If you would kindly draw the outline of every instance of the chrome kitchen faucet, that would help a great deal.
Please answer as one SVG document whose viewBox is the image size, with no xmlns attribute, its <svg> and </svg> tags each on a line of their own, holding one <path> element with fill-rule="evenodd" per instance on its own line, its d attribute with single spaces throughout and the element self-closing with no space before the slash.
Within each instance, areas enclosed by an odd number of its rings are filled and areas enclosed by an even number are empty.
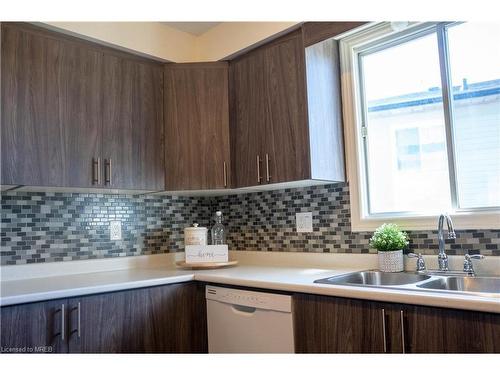
<svg viewBox="0 0 500 375">
<path fill-rule="evenodd" d="M 448 239 L 455 239 L 456 236 L 451 218 L 448 214 L 441 214 L 438 221 L 438 238 L 439 246 L 438 263 L 440 271 L 449 271 L 448 261 L 448 257 L 445 251 L 445 241 L 443 231 L 443 227 L 444 221 L 446 218 L 448 233 Z"/>
</svg>

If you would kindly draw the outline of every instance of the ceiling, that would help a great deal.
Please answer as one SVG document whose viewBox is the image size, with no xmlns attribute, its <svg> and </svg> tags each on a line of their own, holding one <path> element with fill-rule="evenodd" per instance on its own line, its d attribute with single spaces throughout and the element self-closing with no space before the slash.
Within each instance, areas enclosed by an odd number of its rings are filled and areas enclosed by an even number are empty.
<svg viewBox="0 0 500 375">
<path fill-rule="evenodd" d="M 161 22 L 164 24 L 181 31 L 189 33 L 193 35 L 198 36 L 206 32 L 210 29 L 220 24 L 222 22 Z"/>
</svg>

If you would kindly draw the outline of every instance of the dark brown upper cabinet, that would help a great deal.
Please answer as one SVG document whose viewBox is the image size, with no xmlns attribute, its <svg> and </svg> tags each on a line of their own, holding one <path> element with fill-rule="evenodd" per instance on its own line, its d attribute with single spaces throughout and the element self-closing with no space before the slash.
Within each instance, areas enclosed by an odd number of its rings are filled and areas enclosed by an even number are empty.
<svg viewBox="0 0 500 375">
<path fill-rule="evenodd" d="M 264 158 L 264 183 L 285 182 L 308 179 L 311 174 L 308 141 L 306 87 L 304 77 L 305 70 L 304 59 L 304 52 L 300 30 L 280 40 L 275 44 L 263 50 L 264 56 L 264 91 L 263 96 L 267 113 L 264 133 L 266 138 Z"/>
<path fill-rule="evenodd" d="M 103 55 L 103 94 L 102 98 L 103 108 L 102 146 L 103 182 L 105 187 L 121 189 L 146 190 L 164 190 L 163 135 L 163 70 L 160 64 L 134 60 L 114 55 Z"/>
<path fill-rule="evenodd" d="M 300 29 L 243 55 L 230 62 L 230 122 L 232 167 L 234 187 L 240 187 L 309 180 L 330 181 L 344 181 L 343 137 L 341 115 L 338 46 L 336 40 L 330 39 L 304 48 L 303 31 Z"/>
<path fill-rule="evenodd" d="M 2 23 L 1 70 L 1 127 L 2 185 L 21 185 L 45 187 L 100 188 L 147 190 L 159 190 L 163 188 L 162 108 L 163 94 L 161 64 L 26 24 Z"/>
<path fill-rule="evenodd" d="M 266 125 L 269 121 L 269 113 L 263 95 L 265 85 L 264 76 L 264 55 L 260 49 L 245 56 L 230 64 L 230 123 L 233 187 L 240 187 L 257 185 L 263 183 L 263 168 L 262 161 L 267 145 L 271 140 L 266 138 Z"/>
<path fill-rule="evenodd" d="M 101 54 L 94 50 L 83 48 L 75 43 L 54 38 L 12 25 L 2 23 L 1 70 L 1 129 L 2 185 L 60 186 L 92 187 L 92 158 L 97 158 L 101 151 L 101 101 L 98 95 L 101 83 Z"/>
<path fill-rule="evenodd" d="M 224 62 L 207 63 L 167 64 L 164 69 L 165 85 L 165 133 L 166 137 L 165 158 L 165 185 L 167 190 L 221 189 L 230 187 L 230 156 L 229 133 L 228 94 L 228 64 Z"/>
</svg>

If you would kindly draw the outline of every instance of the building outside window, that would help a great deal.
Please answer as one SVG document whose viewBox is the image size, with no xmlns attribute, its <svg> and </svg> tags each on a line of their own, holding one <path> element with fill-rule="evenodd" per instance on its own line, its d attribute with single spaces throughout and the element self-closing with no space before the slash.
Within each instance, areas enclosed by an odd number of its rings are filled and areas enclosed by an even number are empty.
<svg viewBox="0 0 500 375">
<path fill-rule="evenodd" d="M 389 22 L 370 26 L 359 32 L 341 39 L 341 55 L 344 110 L 351 200 L 354 207 L 353 230 L 371 230 L 386 219 L 399 219 L 407 228 L 434 228 L 433 216 L 446 211 L 458 216 L 464 229 L 483 226 L 487 221 L 492 228 L 500 227 L 500 76 L 500 24 L 442 23 L 409 24 L 404 30 L 396 30 Z"/>
</svg>

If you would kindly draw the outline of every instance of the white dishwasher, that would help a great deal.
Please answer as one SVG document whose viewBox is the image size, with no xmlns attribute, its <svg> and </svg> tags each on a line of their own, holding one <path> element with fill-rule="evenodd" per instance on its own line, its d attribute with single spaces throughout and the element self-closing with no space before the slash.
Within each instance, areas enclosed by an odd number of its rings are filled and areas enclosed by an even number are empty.
<svg viewBox="0 0 500 375">
<path fill-rule="evenodd" d="M 294 344 L 291 296 L 279 294 L 265 293 L 220 287 L 206 286 L 208 329 L 208 337 L 209 353 L 294 353 Z"/>
</svg>

